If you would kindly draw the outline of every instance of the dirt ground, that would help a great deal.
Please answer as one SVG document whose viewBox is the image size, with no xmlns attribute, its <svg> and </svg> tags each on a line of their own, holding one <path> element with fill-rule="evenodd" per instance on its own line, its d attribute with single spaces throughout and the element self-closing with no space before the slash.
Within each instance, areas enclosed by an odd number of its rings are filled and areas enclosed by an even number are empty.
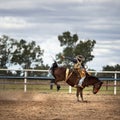
<svg viewBox="0 0 120 120">
<path fill-rule="evenodd" d="M 119 96 L 111 95 L 103 95 L 99 94 L 95 95 L 91 94 L 85 94 L 84 96 L 85 100 L 89 101 L 84 103 L 80 102 L 76 102 L 76 98 L 75 93 L 70 94 L 66 93 L 56 93 L 58 92 L 53 93 L 27 92 L 28 93 L 18 92 L 0 92 L 0 120 L 120 120 L 120 94 Z"/>
</svg>

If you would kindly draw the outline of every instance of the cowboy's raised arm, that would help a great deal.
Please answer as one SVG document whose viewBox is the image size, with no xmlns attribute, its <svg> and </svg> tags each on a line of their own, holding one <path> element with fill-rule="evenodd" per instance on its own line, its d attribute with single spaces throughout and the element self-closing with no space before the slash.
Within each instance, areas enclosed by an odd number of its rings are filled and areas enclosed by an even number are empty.
<svg viewBox="0 0 120 120">
<path fill-rule="evenodd" d="M 65 56 L 67 57 L 63 56 L 62 57 L 63 59 L 67 59 L 74 63 L 77 63 L 77 60 L 74 58 L 69 57 Z"/>
</svg>

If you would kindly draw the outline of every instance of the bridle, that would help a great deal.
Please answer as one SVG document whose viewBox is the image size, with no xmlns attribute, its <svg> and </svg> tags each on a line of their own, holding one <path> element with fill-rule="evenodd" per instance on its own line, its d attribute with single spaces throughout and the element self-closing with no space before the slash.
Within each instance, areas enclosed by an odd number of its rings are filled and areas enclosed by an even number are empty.
<svg viewBox="0 0 120 120">
<path fill-rule="evenodd" d="M 102 82 L 100 81 L 96 82 L 94 85 L 95 91 L 93 92 L 97 93 L 99 90 L 102 84 Z M 99 85 L 98 86 L 98 87 L 95 86 Z"/>
</svg>

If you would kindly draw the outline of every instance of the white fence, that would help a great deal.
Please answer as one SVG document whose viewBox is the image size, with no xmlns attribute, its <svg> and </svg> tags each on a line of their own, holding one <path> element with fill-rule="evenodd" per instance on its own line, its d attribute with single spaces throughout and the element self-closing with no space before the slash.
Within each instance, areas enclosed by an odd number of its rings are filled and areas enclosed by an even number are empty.
<svg viewBox="0 0 120 120">
<path fill-rule="evenodd" d="M 20 77 L 21 76 L 17 77 L 12 76 L 14 77 L 8 76 L 0 76 L 1 79 L 5 79 L 3 78 L 7 79 L 11 79 L 15 78 L 24 79 L 24 84 L 23 82 L 24 86 L 24 92 L 28 91 L 27 90 L 27 81 L 28 77 L 30 79 L 36 79 L 51 80 L 55 78 L 47 77 L 48 76 L 42 77 L 30 77 L 28 76 L 28 72 L 38 72 L 42 73 L 40 72 L 44 73 L 48 73 L 50 71 L 46 70 L 42 70 L 28 69 L 21 70 L 15 69 L 8 69 L 10 70 L 6 69 L 0 69 L 0 71 L 8 71 L 6 72 L 11 71 L 20 71 L 24 72 L 24 76 Z M 114 75 L 110 78 L 100 78 L 100 80 L 110 80 L 114 81 L 114 95 L 118 94 L 117 93 L 117 86 L 116 88 L 117 84 L 117 80 L 120 80 L 120 78 L 117 77 L 117 74 L 120 74 L 120 71 L 87 71 L 90 73 L 95 75 L 96 77 L 99 73 L 102 74 L 112 74 Z M 72 89 L 69 85 L 69 93 L 73 92 L 72 91 Z"/>
<path fill-rule="evenodd" d="M 114 95 L 118 94 L 117 93 L 117 89 L 116 84 L 117 86 L 117 80 L 119 80 L 120 80 L 120 77 L 119 79 L 117 78 L 117 74 L 120 73 L 120 71 L 96 71 L 95 73 L 96 77 L 98 73 L 103 73 L 103 74 L 107 73 L 111 74 L 110 73 L 114 74 L 113 78 L 110 80 L 114 80 Z M 104 78 L 103 78 L 103 79 L 107 80 Z M 91 73 L 93 72 L 92 70 Z"/>
</svg>

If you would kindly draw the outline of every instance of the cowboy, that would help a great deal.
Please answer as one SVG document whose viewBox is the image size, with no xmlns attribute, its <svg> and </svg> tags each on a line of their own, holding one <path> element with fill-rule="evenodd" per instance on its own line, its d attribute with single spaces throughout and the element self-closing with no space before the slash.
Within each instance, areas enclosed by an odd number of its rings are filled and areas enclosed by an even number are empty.
<svg viewBox="0 0 120 120">
<path fill-rule="evenodd" d="M 83 88 L 82 84 L 86 76 L 86 72 L 83 62 L 85 59 L 82 55 L 78 55 L 74 58 L 62 56 L 63 59 L 67 59 L 73 62 L 74 64 L 74 69 L 78 72 L 81 79 L 79 81 L 78 85 L 75 85 L 75 87 L 79 86 L 79 87 Z"/>
</svg>

